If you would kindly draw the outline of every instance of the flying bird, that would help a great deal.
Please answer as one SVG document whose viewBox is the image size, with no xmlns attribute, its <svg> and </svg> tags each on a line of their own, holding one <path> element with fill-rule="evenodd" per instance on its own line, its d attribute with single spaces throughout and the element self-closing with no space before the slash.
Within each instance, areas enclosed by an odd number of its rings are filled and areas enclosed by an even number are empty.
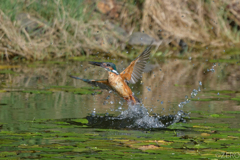
<svg viewBox="0 0 240 160">
<path fill-rule="evenodd" d="M 104 62 L 94 62 L 90 61 L 89 63 L 93 65 L 102 67 L 103 68 L 108 71 L 108 75 L 107 79 L 97 80 L 84 79 L 70 75 L 71 78 L 73 78 L 81 80 L 87 83 L 101 88 L 102 89 L 113 90 L 115 91 L 128 102 L 132 102 L 133 104 L 140 103 L 139 99 L 134 96 L 132 91 L 128 85 L 129 83 L 134 84 L 140 79 L 143 71 L 145 67 L 151 51 L 151 45 L 150 45 L 133 61 L 131 63 L 127 68 L 120 73 L 118 72 L 115 64 L 114 63 Z"/>
</svg>

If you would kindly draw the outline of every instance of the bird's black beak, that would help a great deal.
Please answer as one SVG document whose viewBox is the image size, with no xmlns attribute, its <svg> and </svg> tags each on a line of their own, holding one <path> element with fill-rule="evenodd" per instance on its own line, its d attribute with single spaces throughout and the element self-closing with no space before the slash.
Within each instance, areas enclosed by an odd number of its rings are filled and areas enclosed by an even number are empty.
<svg viewBox="0 0 240 160">
<path fill-rule="evenodd" d="M 103 67 L 104 68 L 105 67 L 104 62 L 97 62 L 89 61 L 90 64 L 97 66 Z"/>
</svg>

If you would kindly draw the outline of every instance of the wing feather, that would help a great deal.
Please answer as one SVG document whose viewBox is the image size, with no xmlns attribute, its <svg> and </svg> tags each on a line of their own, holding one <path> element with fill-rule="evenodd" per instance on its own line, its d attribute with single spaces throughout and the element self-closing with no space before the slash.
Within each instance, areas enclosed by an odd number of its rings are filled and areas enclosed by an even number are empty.
<svg viewBox="0 0 240 160">
<path fill-rule="evenodd" d="M 113 90 L 108 82 L 108 80 L 107 79 L 99 80 L 95 80 L 85 79 L 73 76 L 70 75 L 71 78 L 78 79 L 83 81 L 94 86 L 98 87 L 102 89 L 111 90 Z"/>
<path fill-rule="evenodd" d="M 131 63 L 125 70 L 120 73 L 120 76 L 124 79 L 128 81 L 130 83 L 135 84 L 141 77 L 143 71 L 145 67 L 151 51 L 151 47 L 152 47 L 151 45 L 147 47 L 140 55 L 140 56 L 133 61 Z"/>
</svg>

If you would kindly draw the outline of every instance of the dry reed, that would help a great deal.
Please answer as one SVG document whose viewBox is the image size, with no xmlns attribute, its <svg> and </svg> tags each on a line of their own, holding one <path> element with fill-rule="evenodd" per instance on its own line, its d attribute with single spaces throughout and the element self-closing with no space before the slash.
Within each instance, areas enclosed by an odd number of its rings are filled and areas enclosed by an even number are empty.
<svg viewBox="0 0 240 160">
<path fill-rule="evenodd" d="M 114 15 L 96 12 L 98 6 L 93 4 L 99 1 L 86 1 L 81 17 L 77 19 L 71 15 L 67 9 L 63 4 L 63 0 L 54 0 L 56 6 L 55 17 L 51 17 L 52 21 L 48 22 L 46 18 L 42 16 L 37 12 L 27 13 L 19 11 L 18 15 L 20 15 L 35 27 L 36 32 L 30 32 L 27 28 L 29 24 L 23 24 L 21 19 L 12 20 L 7 14 L 0 10 L 0 53 L 7 59 L 15 56 L 19 56 L 31 60 L 41 60 L 55 58 L 74 56 L 80 56 L 84 54 L 89 55 L 98 52 L 105 52 L 112 56 L 117 57 L 127 58 L 127 55 L 121 53 L 121 49 L 125 49 L 125 45 L 128 41 L 130 35 L 135 31 L 143 31 L 158 40 L 164 39 L 163 46 L 168 46 L 170 43 L 177 47 L 180 40 L 184 40 L 191 48 L 200 48 L 208 46 L 213 47 L 228 47 L 239 43 L 239 32 L 236 28 L 240 23 L 240 17 L 238 8 L 239 4 L 235 0 L 230 1 L 226 0 L 219 1 L 185 0 L 146 0 L 143 4 L 143 9 L 141 10 L 132 4 L 120 1 L 114 1 L 113 5 L 118 5 L 116 12 L 108 12 Z M 127 34 L 120 34 L 115 28 L 117 23 Z M 38 1 L 26 1 L 27 7 Z"/>
</svg>

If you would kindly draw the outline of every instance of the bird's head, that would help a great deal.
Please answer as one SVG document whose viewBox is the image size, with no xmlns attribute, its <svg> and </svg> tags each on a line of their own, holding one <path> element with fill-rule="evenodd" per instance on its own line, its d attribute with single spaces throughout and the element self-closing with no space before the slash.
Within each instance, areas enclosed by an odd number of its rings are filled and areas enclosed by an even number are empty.
<svg viewBox="0 0 240 160">
<path fill-rule="evenodd" d="M 107 70 L 108 71 L 118 74 L 117 70 L 116 69 L 116 65 L 114 63 L 106 62 L 94 62 L 90 61 L 89 63 L 96 66 L 99 66 Z"/>
</svg>

